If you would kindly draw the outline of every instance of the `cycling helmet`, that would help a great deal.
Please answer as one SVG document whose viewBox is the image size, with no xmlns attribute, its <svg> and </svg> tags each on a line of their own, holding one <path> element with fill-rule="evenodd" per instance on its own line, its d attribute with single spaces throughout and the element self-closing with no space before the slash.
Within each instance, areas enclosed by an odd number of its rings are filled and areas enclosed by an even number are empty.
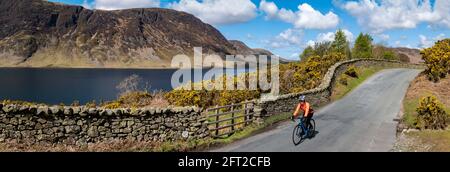
<svg viewBox="0 0 450 172">
<path fill-rule="evenodd" d="M 306 97 L 305 95 L 301 95 L 299 98 L 299 101 L 305 101 Z"/>
</svg>

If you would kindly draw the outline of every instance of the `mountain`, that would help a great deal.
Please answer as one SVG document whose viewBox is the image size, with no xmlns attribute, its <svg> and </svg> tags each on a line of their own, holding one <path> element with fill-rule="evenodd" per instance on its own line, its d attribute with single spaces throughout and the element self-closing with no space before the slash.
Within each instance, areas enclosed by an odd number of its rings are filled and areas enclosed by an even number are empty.
<svg viewBox="0 0 450 172">
<path fill-rule="evenodd" d="M 398 55 L 404 54 L 405 55 L 408 57 L 410 62 L 416 64 L 422 63 L 423 61 L 421 54 L 419 49 L 408 48 L 404 47 L 398 47 L 394 48 L 388 48 L 394 52 Z"/>
<path fill-rule="evenodd" d="M 230 40 L 229 42 L 232 44 L 235 49 L 243 55 L 265 55 L 269 57 L 272 57 L 273 53 L 267 50 L 259 48 L 255 48 L 253 49 L 249 47 L 244 43 L 242 41 L 236 40 Z M 286 63 L 291 61 L 281 57 L 279 57 L 280 63 Z"/>
<path fill-rule="evenodd" d="M 80 6 L 67 5 L 39 0 L 0 0 L 0 7 L 0 66 L 17 67 L 90 67 L 135 68 L 158 67 L 169 67 L 173 56 L 179 54 L 184 54 L 193 57 L 193 47 L 202 47 L 203 54 L 217 54 L 224 58 L 226 54 L 247 54 L 247 49 L 240 49 L 222 35 L 217 29 L 188 13 L 167 9 L 154 8 L 107 11 L 86 9 Z M 254 50 L 250 53 L 271 53 L 261 50 Z"/>
<path fill-rule="evenodd" d="M 273 55 L 272 53 L 266 50 L 260 49 L 253 49 L 249 48 L 246 44 L 240 41 L 236 40 L 230 40 L 229 42 L 231 43 L 236 50 L 244 54 L 241 55 L 265 55 L 269 56 Z"/>
</svg>

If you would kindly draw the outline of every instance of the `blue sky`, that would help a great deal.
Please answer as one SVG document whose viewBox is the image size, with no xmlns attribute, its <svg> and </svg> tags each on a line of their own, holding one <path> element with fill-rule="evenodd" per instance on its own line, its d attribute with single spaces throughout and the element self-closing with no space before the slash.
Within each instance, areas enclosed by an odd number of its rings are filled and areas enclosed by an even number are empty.
<svg viewBox="0 0 450 172">
<path fill-rule="evenodd" d="M 351 42 L 354 40 L 360 32 L 369 33 L 373 36 L 374 42 L 394 47 L 402 47 L 421 48 L 430 47 L 437 40 L 450 37 L 450 1 L 446 0 L 335 0 L 328 1 L 319 0 L 49 0 L 51 1 L 84 6 L 93 9 L 104 9 L 108 10 L 132 8 L 153 7 L 170 8 L 191 13 L 220 30 L 228 40 L 235 39 L 243 41 L 252 48 L 265 48 L 283 57 L 290 59 L 298 59 L 298 55 L 307 46 L 316 42 L 332 40 L 336 29 L 343 29 Z"/>
</svg>

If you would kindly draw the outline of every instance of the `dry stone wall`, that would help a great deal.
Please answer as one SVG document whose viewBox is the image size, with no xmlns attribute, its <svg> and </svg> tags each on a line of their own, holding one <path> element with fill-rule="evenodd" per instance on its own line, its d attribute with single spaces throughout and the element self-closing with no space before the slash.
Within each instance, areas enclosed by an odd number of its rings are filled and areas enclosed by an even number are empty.
<svg viewBox="0 0 450 172">
<path fill-rule="evenodd" d="M 202 110 L 195 107 L 172 108 L 162 109 L 157 108 L 131 109 L 107 109 L 80 107 L 43 106 L 9 105 L 0 104 L 0 141 L 11 140 L 32 143 L 60 143 L 80 145 L 90 143 L 118 139 L 128 139 L 134 141 L 167 141 L 184 140 L 201 139 L 209 136 L 205 120 L 201 114 Z"/>
</svg>

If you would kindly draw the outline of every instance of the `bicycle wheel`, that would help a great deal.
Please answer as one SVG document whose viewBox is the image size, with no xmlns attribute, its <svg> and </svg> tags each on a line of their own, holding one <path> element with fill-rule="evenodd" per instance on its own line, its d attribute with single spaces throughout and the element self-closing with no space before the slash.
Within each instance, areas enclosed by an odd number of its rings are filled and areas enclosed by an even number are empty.
<svg viewBox="0 0 450 172">
<path fill-rule="evenodd" d="M 294 145 L 297 145 L 301 143 L 299 142 L 301 142 L 303 138 L 301 134 L 302 130 L 300 126 L 298 125 L 297 124 L 294 128 L 292 136 L 293 141 Z"/>
<path fill-rule="evenodd" d="M 311 119 L 309 127 L 309 137 L 310 137 L 314 136 L 315 132 L 315 123 L 314 119 Z"/>
</svg>

